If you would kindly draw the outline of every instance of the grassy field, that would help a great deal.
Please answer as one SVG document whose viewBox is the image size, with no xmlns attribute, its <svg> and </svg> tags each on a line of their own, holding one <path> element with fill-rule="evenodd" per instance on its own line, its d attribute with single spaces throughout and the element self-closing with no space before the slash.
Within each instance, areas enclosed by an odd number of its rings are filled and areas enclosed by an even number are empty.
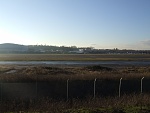
<svg viewBox="0 0 150 113">
<path fill-rule="evenodd" d="M 149 107 L 150 101 L 150 96 L 148 95 L 142 95 L 144 96 L 138 95 L 125 95 L 120 98 L 116 97 L 100 98 L 94 98 L 96 99 L 90 98 L 90 97 L 84 100 L 76 99 L 71 100 L 67 101 L 61 100 L 63 101 L 58 101 L 51 99 L 45 98 L 37 100 L 21 101 L 7 101 L 0 103 L 0 112 L 3 113 L 149 113 L 150 111 L 150 105 Z"/>
<path fill-rule="evenodd" d="M 135 55 L 120 54 L 116 55 L 101 54 L 0 54 L 0 61 L 150 61 L 150 55 L 141 55 L 143 54 Z"/>
</svg>

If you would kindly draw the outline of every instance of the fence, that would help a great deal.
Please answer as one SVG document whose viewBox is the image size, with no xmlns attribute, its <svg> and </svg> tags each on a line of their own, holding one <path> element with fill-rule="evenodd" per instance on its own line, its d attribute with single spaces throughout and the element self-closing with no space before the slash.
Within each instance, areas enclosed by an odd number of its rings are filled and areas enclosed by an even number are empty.
<svg viewBox="0 0 150 113">
<path fill-rule="evenodd" d="M 47 82 L 37 82 L 39 81 L 24 83 L 13 83 L 1 82 L 0 87 L 0 95 L 1 101 L 3 100 L 22 99 L 35 99 L 40 98 L 47 97 L 55 99 L 67 99 L 67 100 L 71 98 L 85 98 L 89 96 L 91 96 L 94 98 L 97 96 L 117 96 L 121 97 L 122 94 L 141 93 L 150 93 L 150 79 L 147 79 L 143 77 L 144 78 L 139 79 L 125 80 L 122 78 L 119 80 L 103 80 L 99 79 L 91 80 L 69 80 L 69 79 L 65 81 L 66 80 L 54 80 Z"/>
</svg>

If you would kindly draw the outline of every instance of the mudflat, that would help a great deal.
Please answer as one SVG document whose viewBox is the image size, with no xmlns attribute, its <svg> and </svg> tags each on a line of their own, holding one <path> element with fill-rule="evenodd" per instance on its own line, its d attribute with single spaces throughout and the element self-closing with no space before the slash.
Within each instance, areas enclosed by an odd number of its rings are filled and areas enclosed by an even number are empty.
<svg viewBox="0 0 150 113">
<path fill-rule="evenodd" d="M 0 61 L 150 61 L 150 54 L 0 54 Z"/>
</svg>

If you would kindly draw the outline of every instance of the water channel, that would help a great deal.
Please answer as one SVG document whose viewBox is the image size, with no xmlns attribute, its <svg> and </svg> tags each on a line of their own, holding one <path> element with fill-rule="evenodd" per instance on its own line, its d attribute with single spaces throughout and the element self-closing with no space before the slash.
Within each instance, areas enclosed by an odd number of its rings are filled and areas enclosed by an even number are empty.
<svg viewBox="0 0 150 113">
<path fill-rule="evenodd" d="M 148 65 L 150 65 L 150 61 L 0 61 L 0 65 L 138 65 L 136 66 L 141 65 L 139 66 L 144 65 L 150 66 Z"/>
</svg>

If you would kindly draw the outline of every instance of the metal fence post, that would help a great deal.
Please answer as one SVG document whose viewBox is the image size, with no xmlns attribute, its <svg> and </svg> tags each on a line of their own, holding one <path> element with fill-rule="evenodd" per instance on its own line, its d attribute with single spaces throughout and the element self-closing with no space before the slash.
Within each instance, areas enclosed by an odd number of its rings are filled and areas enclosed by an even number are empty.
<svg viewBox="0 0 150 113">
<path fill-rule="evenodd" d="M 0 86 L 1 90 L 1 94 L 0 95 L 1 97 L 0 96 L 1 100 L 2 103 L 2 81 L 0 84 L 1 88 Z"/>
<path fill-rule="evenodd" d="M 119 99 L 121 95 L 121 84 L 122 78 L 120 78 L 119 89 Z"/>
<path fill-rule="evenodd" d="M 143 81 L 144 77 L 142 77 L 141 80 L 141 93 L 140 98 L 141 96 L 140 104 L 141 102 L 140 108 L 141 106 L 141 110 L 142 112 L 143 100 L 143 94 L 142 96 L 143 90 Z"/>
<path fill-rule="evenodd" d="M 141 80 L 141 95 L 143 92 L 143 81 L 144 77 L 142 77 Z"/>
<path fill-rule="evenodd" d="M 95 96 L 96 92 L 95 94 L 96 90 L 96 81 L 97 79 L 95 77 L 94 84 L 94 98 L 95 100 Z"/>
<path fill-rule="evenodd" d="M 37 95 L 38 91 L 37 90 L 38 90 L 37 86 L 38 88 L 37 84 L 38 86 L 38 78 L 36 74 L 36 97 L 37 99 L 38 97 L 38 93 Z"/>
<path fill-rule="evenodd" d="M 69 78 L 67 81 L 67 102 L 69 98 Z"/>
</svg>

